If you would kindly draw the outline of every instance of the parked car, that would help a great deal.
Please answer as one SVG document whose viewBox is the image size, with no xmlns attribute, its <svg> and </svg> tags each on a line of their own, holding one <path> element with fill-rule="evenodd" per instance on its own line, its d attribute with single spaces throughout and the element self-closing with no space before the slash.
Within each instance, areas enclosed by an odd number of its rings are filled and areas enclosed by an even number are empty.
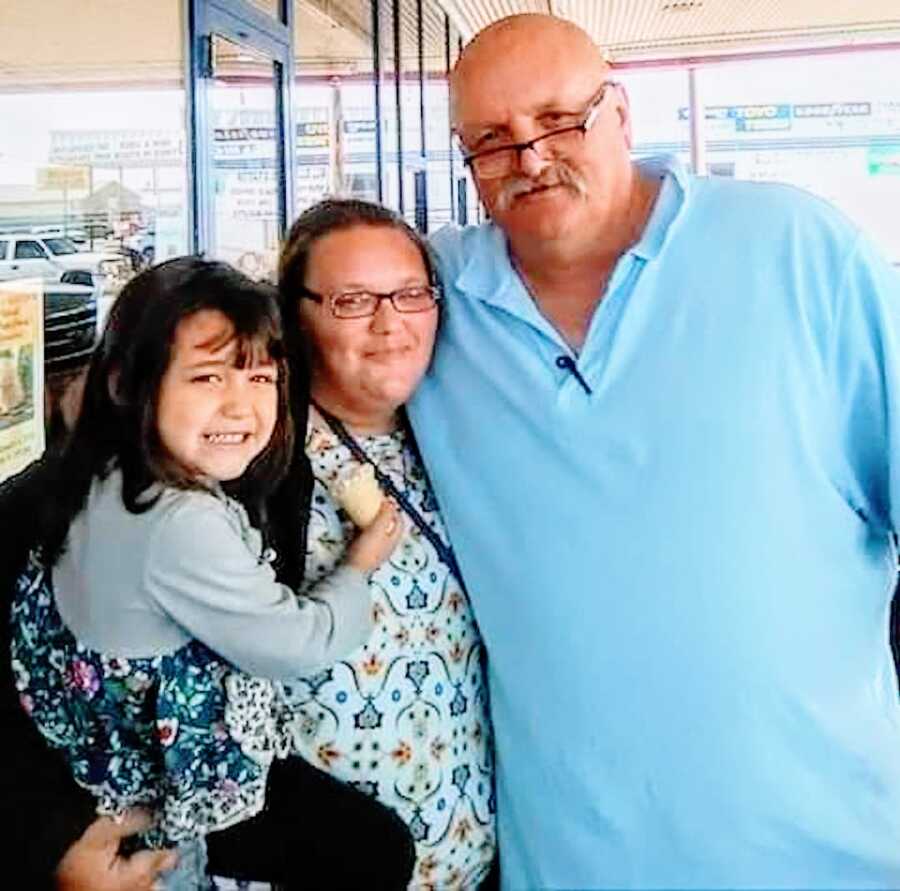
<svg viewBox="0 0 900 891">
<path fill-rule="evenodd" d="M 45 427 L 48 448 L 62 444 L 77 412 L 85 372 L 96 343 L 98 328 L 98 300 L 94 289 L 86 286 L 58 283 L 47 286 L 44 295 L 44 397 Z"/>
<path fill-rule="evenodd" d="M 44 366 L 46 375 L 75 370 L 85 365 L 89 360 L 97 339 L 98 313 L 98 301 L 94 288 L 75 284 L 58 283 L 47 286 L 44 293 Z"/>
<path fill-rule="evenodd" d="M 155 256 L 155 230 L 151 228 L 152 229 L 140 230 L 132 235 L 125 238 L 123 242 L 125 246 L 140 255 L 143 266 L 149 266 L 153 264 Z"/>
<path fill-rule="evenodd" d="M 32 234 L 45 238 L 53 237 L 55 238 L 64 237 L 69 239 L 81 250 L 83 245 L 88 242 L 88 235 L 83 229 L 68 227 L 64 229 L 57 226 L 36 226 L 31 229 Z"/>
<path fill-rule="evenodd" d="M 0 281 L 28 277 L 40 278 L 49 283 L 59 283 L 65 273 L 78 273 L 78 283 L 97 288 L 104 294 L 115 294 L 133 274 L 132 264 L 127 257 L 108 251 L 80 251 L 71 239 L 61 236 L 37 235 L 33 233 L 9 233 L 0 235 Z"/>
</svg>

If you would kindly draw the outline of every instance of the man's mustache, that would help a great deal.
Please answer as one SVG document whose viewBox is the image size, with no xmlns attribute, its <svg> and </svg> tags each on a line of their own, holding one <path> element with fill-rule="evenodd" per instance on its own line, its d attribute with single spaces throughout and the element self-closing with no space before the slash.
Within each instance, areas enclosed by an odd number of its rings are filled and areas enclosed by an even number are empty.
<svg viewBox="0 0 900 891">
<path fill-rule="evenodd" d="M 498 210 L 507 211 L 517 197 L 539 188 L 545 188 L 560 185 L 571 189 L 577 193 L 579 197 L 585 197 L 588 191 L 586 182 L 583 177 L 567 165 L 565 161 L 559 160 L 554 162 L 542 171 L 537 178 L 518 176 L 511 177 L 504 183 L 497 195 L 496 204 Z"/>
</svg>

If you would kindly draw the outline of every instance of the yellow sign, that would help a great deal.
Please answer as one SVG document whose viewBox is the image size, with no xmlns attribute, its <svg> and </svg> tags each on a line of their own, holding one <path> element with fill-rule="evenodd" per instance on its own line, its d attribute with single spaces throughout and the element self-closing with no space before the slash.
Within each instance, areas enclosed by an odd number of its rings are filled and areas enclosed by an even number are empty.
<svg viewBox="0 0 900 891">
<path fill-rule="evenodd" d="M 55 166 L 38 168 L 37 173 L 37 188 L 45 190 L 89 189 L 89 178 L 88 167 L 78 167 Z"/>
<path fill-rule="evenodd" d="M 44 452 L 43 311 L 43 286 L 41 280 L 17 280 L 0 284 L 0 481 L 20 471 Z"/>
</svg>

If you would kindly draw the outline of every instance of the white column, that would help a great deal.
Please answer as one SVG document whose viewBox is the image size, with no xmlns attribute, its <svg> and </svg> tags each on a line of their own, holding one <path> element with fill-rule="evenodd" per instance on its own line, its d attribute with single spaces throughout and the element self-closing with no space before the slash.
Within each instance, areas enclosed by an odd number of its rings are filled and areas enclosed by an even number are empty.
<svg viewBox="0 0 900 891">
<path fill-rule="evenodd" d="M 701 72 L 696 68 L 691 66 L 688 70 L 689 90 L 689 104 L 691 163 L 693 171 L 696 175 L 705 175 L 707 171 L 706 161 L 705 111 L 702 92 Z"/>
</svg>

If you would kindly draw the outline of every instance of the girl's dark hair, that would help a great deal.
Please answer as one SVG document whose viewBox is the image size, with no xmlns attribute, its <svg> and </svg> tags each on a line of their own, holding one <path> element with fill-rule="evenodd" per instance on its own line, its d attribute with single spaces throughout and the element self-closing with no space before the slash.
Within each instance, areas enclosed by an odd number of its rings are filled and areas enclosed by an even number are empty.
<svg viewBox="0 0 900 891">
<path fill-rule="evenodd" d="M 396 230 L 406 236 L 419 250 L 431 285 L 439 286 L 435 265 L 429 246 L 422 236 L 397 213 L 378 204 L 356 199 L 325 199 L 309 207 L 294 222 L 282 247 L 279 266 L 279 290 L 285 319 L 295 319 L 297 300 L 304 286 L 311 249 L 318 240 L 331 233 L 359 226 L 388 227 Z"/>
<path fill-rule="evenodd" d="M 278 366 L 278 414 L 272 438 L 240 479 L 227 487 L 246 504 L 257 523 L 261 519 L 264 501 L 280 481 L 291 459 L 294 434 L 289 405 L 289 373 L 276 289 L 269 285 L 255 282 L 226 264 L 182 256 L 142 272 L 125 286 L 112 308 L 104 332 L 88 368 L 81 411 L 70 438 L 55 462 L 57 469 L 52 513 L 44 524 L 43 543 L 50 563 L 59 555 L 72 520 L 83 509 L 93 480 L 105 478 L 113 467 L 120 468 L 123 478 L 123 503 L 129 511 L 140 514 L 155 503 L 148 490 L 157 482 L 188 489 L 199 485 L 166 452 L 157 434 L 157 408 L 160 383 L 169 364 L 176 328 L 183 319 L 202 310 L 218 310 L 232 323 L 238 344 L 238 362 L 243 366 L 265 352 Z"/>
</svg>

